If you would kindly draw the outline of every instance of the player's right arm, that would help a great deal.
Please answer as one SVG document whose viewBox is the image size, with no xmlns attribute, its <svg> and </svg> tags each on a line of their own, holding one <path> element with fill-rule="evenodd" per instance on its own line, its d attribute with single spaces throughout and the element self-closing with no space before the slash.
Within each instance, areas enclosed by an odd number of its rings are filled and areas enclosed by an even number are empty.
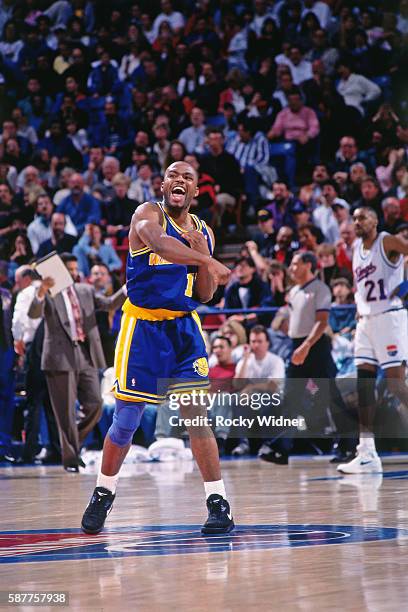
<svg viewBox="0 0 408 612">
<path fill-rule="evenodd" d="M 147 245 L 152 251 L 164 259 L 172 263 L 184 265 L 206 265 L 209 272 L 219 285 L 227 284 L 230 274 L 229 269 L 215 259 L 211 258 L 209 254 L 205 254 L 185 245 L 180 241 L 166 234 L 161 224 L 161 212 L 158 207 L 149 203 L 146 203 L 138 207 L 132 218 L 129 235 L 130 246 L 132 250 L 137 250 Z"/>
</svg>

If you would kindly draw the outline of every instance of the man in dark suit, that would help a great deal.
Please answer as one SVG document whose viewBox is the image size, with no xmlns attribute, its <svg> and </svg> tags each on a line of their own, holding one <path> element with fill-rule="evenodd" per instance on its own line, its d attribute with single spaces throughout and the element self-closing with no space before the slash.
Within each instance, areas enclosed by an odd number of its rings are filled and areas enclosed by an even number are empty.
<svg viewBox="0 0 408 612">
<path fill-rule="evenodd" d="M 101 408 L 101 399 L 98 369 L 106 367 L 101 341 L 96 321 L 95 310 L 114 310 L 120 307 L 125 299 L 125 293 L 123 288 L 109 297 L 97 294 L 92 286 L 78 282 L 62 291 L 52 298 L 48 291 L 54 284 L 53 278 L 44 278 L 29 308 L 28 315 L 33 318 L 43 316 L 45 321 L 45 334 L 41 365 L 45 373 L 53 410 L 58 425 L 63 465 L 66 470 L 78 472 L 78 466 L 84 465 L 79 455 L 81 445 L 100 418 Z M 78 277 L 78 267 L 77 258 L 70 254 L 62 254 L 62 259 L 75 282 Z M 81 406 L 82 418 L 77 425 L 75 406 L 77 398 Z"/>
<path fill-rule="evenodd" d="M 12 296 L 9 290 L 0 287 L 0 461 L 5 459 L 12 461 L 10 454 L 11 446 L 11 436 L 14 408 L 14 375 L 13 371 L 14 359 L 14 354 L 12 337 L 11 333 L 12 311 Z"/>
<path fill-rule="evenodd" d="M 71 252 L 77 241 L 77 237 L 65 233 L 65 223 L 66 219 L 64 214 L 55 212 L 52 216 L 51 221 L 51 238 L 40 244 L 37 254 L 37 257 L 41 258 L 47 255 L 53 251 L 60 253 Z"/>
</svg>

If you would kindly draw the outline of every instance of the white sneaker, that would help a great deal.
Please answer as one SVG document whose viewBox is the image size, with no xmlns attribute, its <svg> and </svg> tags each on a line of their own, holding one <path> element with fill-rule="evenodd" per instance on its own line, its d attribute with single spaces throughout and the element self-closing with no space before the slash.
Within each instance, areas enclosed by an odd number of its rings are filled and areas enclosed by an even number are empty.
<svg viewBox="0 0 408 612">
<path fill-rule="evenodd" d="M 169 437 L 167 438 L 161 438 L 149 446 L 148 452 L 150 460 L 167 462 L 168 461 L 174 461 L 181 458 L 187 458 L 185 451 L 190 449 L 186 449 L 183 440 L 178 438 Z"/>
<path fill-rule="evenodd" d="M 383 470 L 381 461 L 376 451 L 363 449 L 359 444 L 357 447 L 357 454 L 355 458 L 349 462 L 340 464 L 336 467 L 338 471 L 347 474 L 376 473 L 382 473 Z"/>
</svg>

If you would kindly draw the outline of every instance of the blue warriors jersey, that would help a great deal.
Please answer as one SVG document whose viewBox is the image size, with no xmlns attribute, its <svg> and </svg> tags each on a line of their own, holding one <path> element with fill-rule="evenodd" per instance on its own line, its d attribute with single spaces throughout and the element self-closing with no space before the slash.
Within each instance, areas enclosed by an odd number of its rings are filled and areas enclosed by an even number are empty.
<svg viewBox="0 0 408 612">
<path fill-rule="evenodd" d="M 148 246 L 135 251 L 130 250 L 127 260 L 126 276 L 127 280 L 127 290 L 129 301 L 135 306 L 150 309 L 164 309 L 174 311 L 192 312 L 200 304 L 193 298 L 194 284 L 198 268 L 194 266 L 189 266 L 171 263 L 154 253 Z M 191 246 L 181 235 L 187 231 L 178 226 L 174 220 L 165 212 L 162 203 L 157 203 L 163 213 L 163 228 L 168 236 L 175 238 L 187 246 Z M 210 235 L 205 223 L 192 213 L 191 215 L 197 230 L 201 232 L 206 236 L 210 253 L 212 255 L 213 247 Z"/>
<path fill-rule="evenodd" d="M 135 402 L 162 403 L 168 393 L 184 393 L 193 390 L 206 390 L 209 386 L 207 353 L 199 316 L 195 310 L 198 303 L 193 297 L 195 278 L 198 270 L 196 266 L 189 266 L 170 263 L 159 256 L 147 246 L 136 251 L 129 251 L 127 266 L 127 283 L 128 299 L 124 304 L 120 331 L 115 352 L 115 375 L 114 394 L 117 399 Z M 188 242 L 181 237 L 184 232 L 165 212 L 162 205 L 158 204 L 163 213 L 163 227 L 167 234 L 189 246 Z M 207 237 L 209 250 L 212 255 L 213 247 L 207 227 L 197 216 L 191 215 L 197 230 Z"/>
</svg>

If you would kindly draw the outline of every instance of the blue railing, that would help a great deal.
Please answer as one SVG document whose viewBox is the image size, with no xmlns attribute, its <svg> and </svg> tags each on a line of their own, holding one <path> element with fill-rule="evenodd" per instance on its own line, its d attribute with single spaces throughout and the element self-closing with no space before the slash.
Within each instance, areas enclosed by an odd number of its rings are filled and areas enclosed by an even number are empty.
<svg viewBox="0 0 408 612">
<path fill-rule="evenodd" d="M 208 307 L 204 306 L 200 306 L 197 310 L 198 314 L 203 316 L 208 315 L 221 315 L 240 314 L 253 313 L 257 314 L 276 313 L 279 309 L 279 307 L 270 307 L 244 308 L 238 309 L 226 308 Z M 355 304 L 349 304 L 345 305 L 340 305 L 332 306 L 331 309 L 333 311 L 340 310 L 351 310 L 355 312 L 356 308 Z"/>
</svg>

